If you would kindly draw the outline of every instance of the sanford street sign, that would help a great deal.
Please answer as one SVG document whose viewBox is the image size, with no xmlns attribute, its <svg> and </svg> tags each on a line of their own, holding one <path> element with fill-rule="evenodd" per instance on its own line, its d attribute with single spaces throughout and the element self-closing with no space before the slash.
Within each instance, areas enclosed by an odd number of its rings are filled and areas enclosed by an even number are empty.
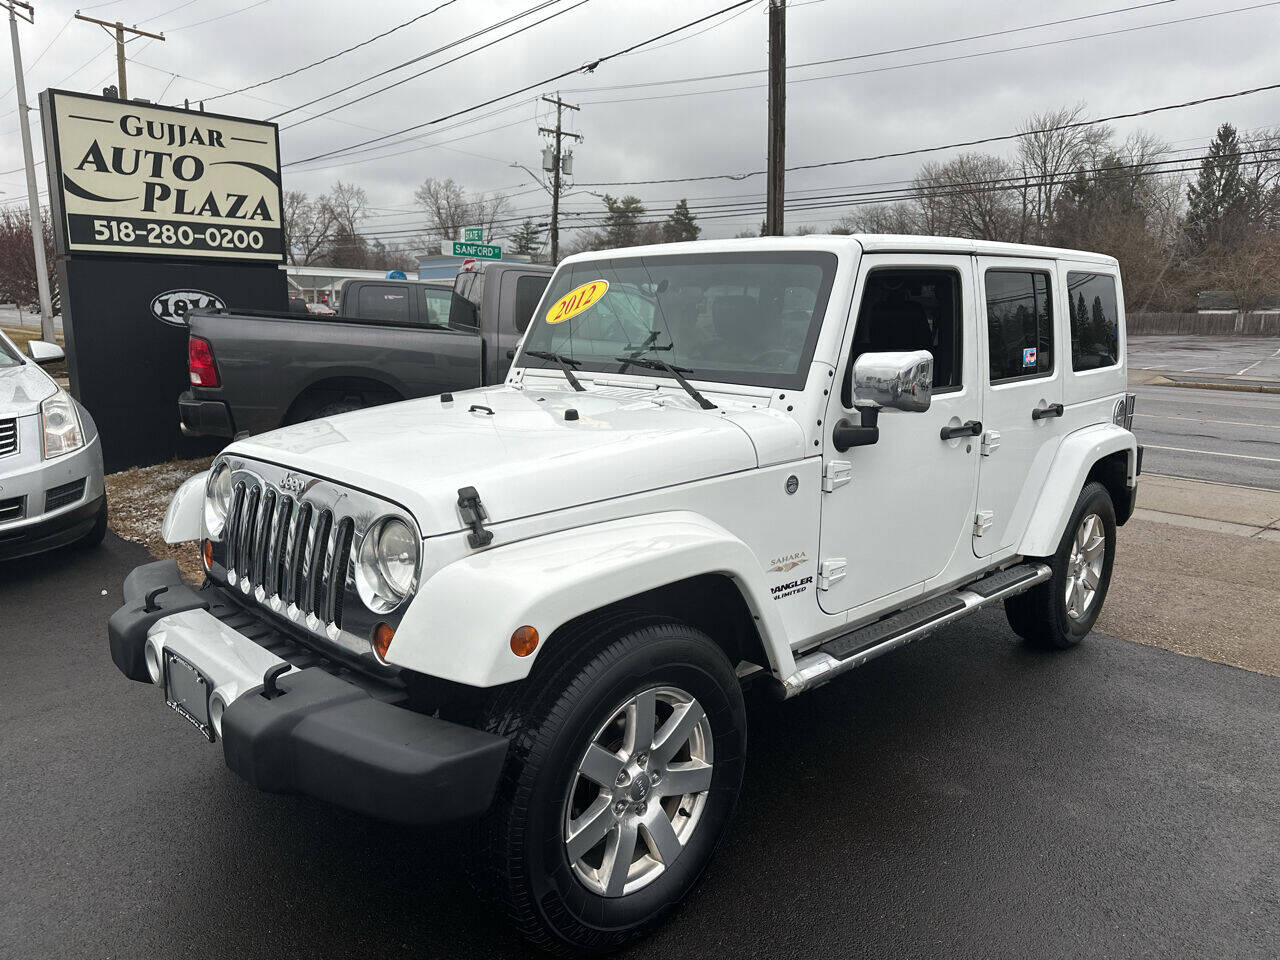
<svg viewBox="0 0 1280 960">
<path fill-rule="evenodd" d="M 502 256 L 502 251 L 499 245 L 454 241 L 445 241 L 441 242 L 441 251 L 443 256 L 500 260 Z"/>
</svg>

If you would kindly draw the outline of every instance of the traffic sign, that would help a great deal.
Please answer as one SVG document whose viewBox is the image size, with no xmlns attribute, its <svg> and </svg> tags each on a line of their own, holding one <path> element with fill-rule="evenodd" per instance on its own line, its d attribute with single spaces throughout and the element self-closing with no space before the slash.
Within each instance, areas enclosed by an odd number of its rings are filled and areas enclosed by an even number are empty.
<svg viewBox="0 0 1280 960">
<path fill-rule="evenodd" d="M 498 260 L 502 259 L 502 251 L 500 245 L 445 240 L 441 244 L 441 251 L 443 256 L 465 257 Z"/>
<path fill-rule="evenodd" d="M 483 243 L 483 228 L 479 227 L 464 228 L 462 241 L 470 243 Z"/>
</svg>

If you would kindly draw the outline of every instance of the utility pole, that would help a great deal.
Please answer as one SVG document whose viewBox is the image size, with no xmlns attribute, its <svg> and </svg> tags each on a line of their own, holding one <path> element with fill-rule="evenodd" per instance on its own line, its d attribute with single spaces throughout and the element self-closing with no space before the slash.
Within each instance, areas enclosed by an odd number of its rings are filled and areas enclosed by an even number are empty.
<svg viewBox="0 0 1280 960">
<path fill-rule="evenodd" d="M 784 216 L 785 176 L 785 144 L 786 124 L 785 113 L 786 85 L 786 0 L 769 0 L 768 133 L 766 219 L 765 235 L 780 236 L 785 232 Z"/>
<path fill-rule="evenodd" d="M 23 8 L 22 18 L 29 23 L 34 23 L 34 7 L 22 0 L 4 0 L 10 14 L 11 36 L 20 129 L 23 149 L 35 267 L 41 315 L 41 338 L 49 343 L 55 342 L 55 332 L 43 234 L 43 220 L 38 198 L 25 87 L 17 23 L 19 8 Z"/>
<path fill-rule="evenodd" d="M 552 266 L 558 264 L 559 246 L 559 204 L 562 188 L 562 139 L 569 138 L 579 142 L 583 139 L 581 135 L 565 132 L 562 127 L 562 114 L 565 109 L 579 111 L 580 107 L 563 102 L 558 93 L 554 98 L 543 96 L 541 100 L 556 105 L 556 124 L 554 129 L 540 127 L 539 132 L 554 136 L 552 180 L 552 207 L 550 225 L 550 255 Z"/>
<path fill-rule="evenodd" d="M 116 44 L 118 81 L 118 97 L 122 100 L 128 100 L 126 76 L 125 39 L 125 34 L 129 33 L 139 36 L 143 36 L 164 41 L 165 37 L 161 34 L 155 34 L 140 29 L 135 26 L 127 27 L 120 22 L 110 22 L 86 16 L 76 12 L 74 18 L 87 22 L 96 24 L 104 28 L 109 34 L 113 33 Z"/>
</svg>

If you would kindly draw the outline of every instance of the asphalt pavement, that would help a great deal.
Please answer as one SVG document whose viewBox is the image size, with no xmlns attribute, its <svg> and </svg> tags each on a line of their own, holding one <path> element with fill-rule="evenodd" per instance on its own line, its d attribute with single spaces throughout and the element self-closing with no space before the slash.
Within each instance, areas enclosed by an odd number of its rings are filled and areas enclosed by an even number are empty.
<svg viewBox="0 0 1280 960">
<path fill-rule="evenodd" d="M 1280 490 L 1280 395 L 1259 393 L 1151 385 L 1129 387 L 1137 396 L 1133 431 L 1145 448 L 1143 472 Z"/>
<path fill-rule="evenodd" d="M 739 814 L 704 886 L 633 956 L 842 957 L 1276 957 L 1280 946 L 1280 680 L 1096 634 L 1073 652 L 1042 656 L 1019 646 L 999 612 L 991 610 L 787 704 L 752 704 L 750 760 Z M 142 549 L 112 537 L 95 553 L 69 551 L 0 568 L 0 929 L 0 957 L 485 957 L 518 955 L 522 947 L 492 909 L 473 895 L 462 878 L 460 829 L 427 834 L 372 822 L 305 799 L 260 794 L 234 777 L 213 747 L 164 706 L 156 688 L 124 680 L 109 660 L 104 627 L 127 569 L 147 559 Z"/>
<path fill-rule="evenodd" d="M 1260 337 L 1234 337 L 1130 335 L 1127 344 L 1127 357 L 1130 368 L 1266 378 L 1280 378 L 1280 338 Z"/>
</svg>

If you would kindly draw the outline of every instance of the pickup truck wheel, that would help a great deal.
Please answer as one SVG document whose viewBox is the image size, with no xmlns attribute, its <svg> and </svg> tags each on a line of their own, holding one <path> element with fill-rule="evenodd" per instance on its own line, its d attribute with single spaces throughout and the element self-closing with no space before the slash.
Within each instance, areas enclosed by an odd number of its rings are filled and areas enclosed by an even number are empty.
<svg viewBox="0 0 1280 960">
<path fill-rule="evenodd" d="M 610 951 L 641 935 L 697 884 L 731 817 L 741 784 L 745 757 L 746 719 L 740 685 L 726 656 L 707 636 L 684 624 L 637 614 L 596 624 L 583 635 L 558 639 L 586 649 L 495 703 L 485 727 L 512 738 L 510 752 L 495 805 L 476 831 L 478 880 L 502 902 L 522 934 L 536 946 L 558 953 Z"/>
<path fill-rule="evenodd" d="M 1099 614 L 1109 588 L 1115 551 L 1116 527 L 1114 507 L 1109 492 L 1101 483 L 1093 482 L 1084 486 L 1055 555 L 1042 560 L 1052 567 L 1052 577 L 1028 591 L 1005 601 L 1006 614 L 1012 628 L 1031 645 L 1046 649 L 1066 649 L 1079 643 L 1090 631 Z"/>
</svg>

